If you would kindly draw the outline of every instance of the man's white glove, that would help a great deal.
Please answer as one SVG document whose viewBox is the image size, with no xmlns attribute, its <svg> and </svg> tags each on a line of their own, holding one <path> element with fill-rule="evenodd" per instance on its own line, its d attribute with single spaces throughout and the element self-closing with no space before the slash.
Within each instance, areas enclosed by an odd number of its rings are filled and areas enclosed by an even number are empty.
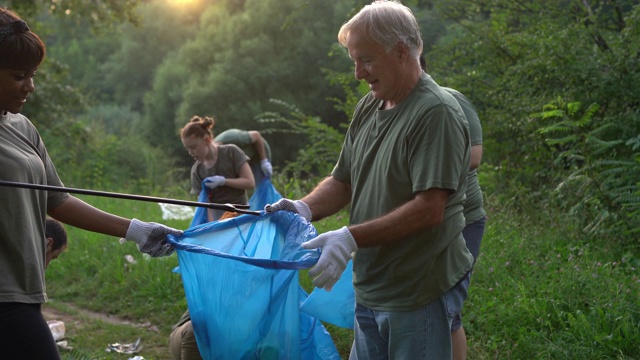
<svg viewBox="0 0 640 360">
<path fill-rule="evenodd" d="M 125 236 L 125 239 L 136 243 L 139 251 L 147 254 L 153 257 L 168 256 L 174 252 L 174 247 L 166 241 L 166 234 L 172 234 L 176 236 L 181 236 L 183 232 L 166 226 L 161 224 L 151 222 L 149 223 L 140 221 L 134 218 L 131 222 Z"/>
<path fill-rule="evenodd" d="M 262 171 L 264 175 L 269 177 L 271 176 L 273 171 L 272 166 L 272 165 L 269 160 L 265 158 L 266 159 L 261 160 L 260 164 L 261 168 Z"/>
<path fill-rule="evenodd" d="M 352 257 L 352 253 L 357 250 L 357 245 L 348 228 L 345 226 L 338 230 L 326 232 L 311 240 L 301 244 L 302 248 L 309 249 L 322 248 L 322 252 L 317 263 L 308 273 L 313 279 L 312 284 L 319 288 L 323 288 L 327 291 L 331 291 L 332 288 L 341 276 L 348 262 Z"/>
<path fill-rule="evenodd" d="M 216 175 L 217 176 L 214 176 L 208 177 L 204 179 L 205 185 L 206 186 L 210 189 L 214 189 L 225 184 L 226 180 L 225 177 Z"/>
<path fill-rule="evenodd" d="M 307 204 L 300 200 L 279 199 L 276 203 L 270 204 L 265 205 L 264 210 L 266 213 L 270 213 L 282 210 L 293 212 L 298 214 L 305 218 L 307 221 L 311 221 L 312 215 L 310 210 Z"/>
</svg>

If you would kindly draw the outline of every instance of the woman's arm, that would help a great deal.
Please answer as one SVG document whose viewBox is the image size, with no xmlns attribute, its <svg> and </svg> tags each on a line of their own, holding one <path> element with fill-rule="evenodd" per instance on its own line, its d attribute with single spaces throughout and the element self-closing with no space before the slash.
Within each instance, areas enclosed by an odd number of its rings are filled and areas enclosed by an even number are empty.
<svg viewBox="0 0 640 360">
<path fill-rule="evenodd" d="M 62 204 L 48 211 L 48 215 L 61 222 L 86 230 L 90 231 L 118 237 L 125 237 L 130 224 L 131 220 L 105 212 L 92 206 L 73 196 L 69 196 Z"/>
<path fill-rule="evenodd" d="M 253 174 L 248 162 L 245 162 L 242 166 L 240 170 L 238 178 L 226 178 L 224 185 L 227 186 L 239 189 L 243 189 L 245 190 L 255 188 L 255 182 Z"/>
<path fill-rule="evenodd" d="M 267 158 L 266 152 L 264 144 L 264 141 L 261 135 L 258 131 L 252 130 L 254 131 L 248 131 L 249 135 L 251 139 L 251 142 L 260 160 L 263 160 Z"/>
</svg>

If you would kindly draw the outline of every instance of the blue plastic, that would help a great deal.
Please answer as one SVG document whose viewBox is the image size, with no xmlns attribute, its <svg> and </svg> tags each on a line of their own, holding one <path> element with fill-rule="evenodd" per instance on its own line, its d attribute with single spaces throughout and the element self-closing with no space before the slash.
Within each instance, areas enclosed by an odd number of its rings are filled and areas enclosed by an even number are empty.
<svg viewBox="0 0 640 360">
<path fill-rule="evenodd" d="M 207 214 L 207 208 L 201 207 L 197 207 L 195 211 L 193 219 L 190 225 L 190 228 L 206 223 L 208 221 Z M 201 191 L 198 197 L 198 202 L 206 203 L 209 202 L 208 198 L 208 194 L 209 190 L 206 186 L 204 180 L 201 185 Z"/>
<path fill-rule="evenodd" d="M 355 296 L 352 281 L 352 261 L 349 261 L 343 273 L 340 278 L 329 292 L 321 288 L 315 288 L 301 306 L 301 311 L 310 316 L 343 328 L 354 329 L 354 318 Z"/>
<path fill-rule="evenodd" d="M 263 178 L 261 182 L 257 185 L 255 190 L 253 194 L 249 200 L 250 210 L 263 210 L 265 205 L 276 202 L 282 198 L 281 194 L 276 190 L 269 178 Z"/>
<path fill-rule="evenodd" d="M 354 329 L 354 316 L 355 296 L 352 281 L 352 261 L 349 261 L 341 277 L 330 292 L 320 288 L 316 288 L 308 295 L 302 288 L 305 297 L 300 309 L 303 313 L 320 320 L 341 327 L 350 329 Z M 266 204 L 274 203 L 282 197 L 273 186 L 269 178 L 264 178 L 257 187 L 249 202 L 251 210 L 262 210 Z"/>
<path fill-rule="evenodd" d="M 290 212 L 281 211 L 272 214 L 252 215 L 242 215 L 234 218 L 191 226 L 180 238 L 169 236 L 169 240 L 174 246 L 180 262 L 180 270 L 193 326 L 200 352 L 204 359 L 341 359 L 331 337 L 319 320 L 300 311 L 300 306 L 308 297 L 299 284 L 298 270 L 312 267 L 319 258 L 320 251 L 301 249 L 300 244 L 317 236 L 315 228 L 301 216 Z M 274 194 L 272 184 L 262 181 L 262 188 Z M 278 200 L 270 199 L 268 203 Z"/>
</svg>

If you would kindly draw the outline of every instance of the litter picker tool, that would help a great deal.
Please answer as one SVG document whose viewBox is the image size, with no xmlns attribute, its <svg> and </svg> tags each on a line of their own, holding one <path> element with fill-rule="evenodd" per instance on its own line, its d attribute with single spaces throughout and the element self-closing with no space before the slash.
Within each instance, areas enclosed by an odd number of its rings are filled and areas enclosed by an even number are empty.
<svg viewBox="0 0 640 360">
<path fill-rule="evenodd" d="M 192 201 L 188 201 L 166 198 L 128 194 L 91 190 L 56 186 L 25 183 L 15 182 L 0 180 L 0 186 L 22 188 L 61 192 L 65 192 L 77 194 L 117 198 L 132 200 L 160 203 L 197 207 L 201 207 L 219 210 L 222 210 L 246 214 L 256 215 L 260 215 L 259 211 L 248 210 L 250 205 L 208 203 Z"/>
</svg>

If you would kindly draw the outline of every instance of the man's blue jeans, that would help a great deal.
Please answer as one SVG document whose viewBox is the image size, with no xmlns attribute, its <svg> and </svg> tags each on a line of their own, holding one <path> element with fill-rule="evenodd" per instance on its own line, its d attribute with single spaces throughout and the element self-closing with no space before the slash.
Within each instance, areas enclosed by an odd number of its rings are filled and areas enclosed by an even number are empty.
<svg viewBox="0 0 640 360">
<path fill-rule="evenodd" d="M 448 296 L 448 292 L 416 311 L 402 312 L 390 312 L 373 310 L 360 304 L 356 304 L 355 315 L 354 343 L 351 350 L 350 360 L 403 359 L 433 359 L 437 360 L 450 359 L 452 355 L 450 327 L 453 315 L 460 311 L 463 299 L 458 296 Z"/>
</svg>

